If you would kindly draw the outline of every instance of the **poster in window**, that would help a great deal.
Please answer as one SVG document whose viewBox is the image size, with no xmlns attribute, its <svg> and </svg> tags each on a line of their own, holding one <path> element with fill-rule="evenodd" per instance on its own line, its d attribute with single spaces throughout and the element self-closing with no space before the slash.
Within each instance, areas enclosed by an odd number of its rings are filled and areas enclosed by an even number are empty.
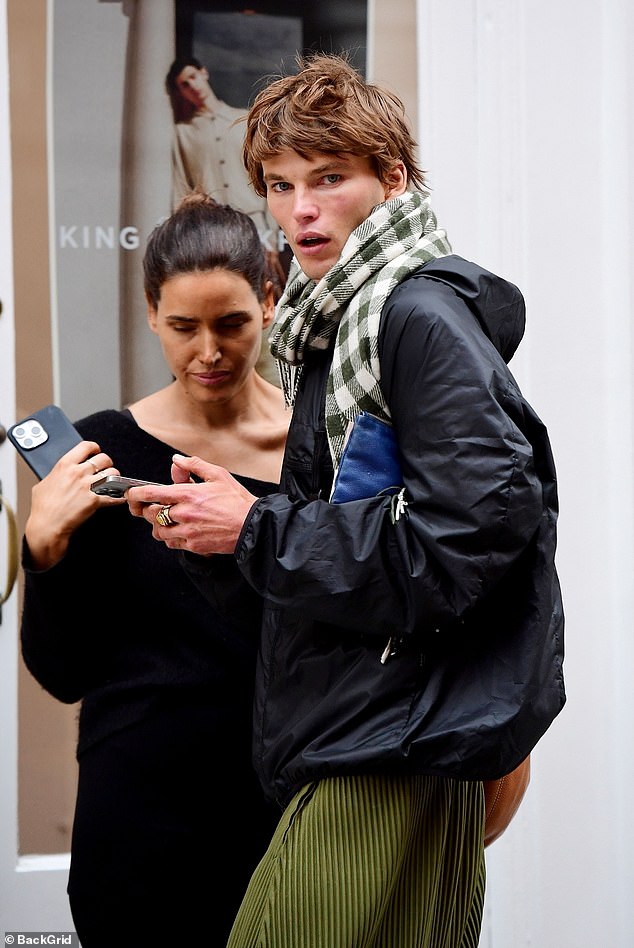
<svg viewBox="0 0 634 948">
<path fill-rule="evenodd" d="M 331 0 L 311 5 L 281 0 L 248 4 L 187 0 L 51 0 L 50 172 L 52 272 L 56 399 L 72 418 L 97 410 L 125 405 L 170 381 L 157 340 L 147 329 L 142 277 L 142 260 L 147 238 L 153 227 L 173 209 L 178 179 L 175 116 L 166 82 L 173 61 L 194 58 L 207 75 L 210 91 L 227 115 L 244 112 L 261 84 L 272 75 L 294 70 L 297 51 L 347 52 L 358 69 L 365 70 L 367 17 L 365 0 L 349 0 L 344 5 Z M 207 188 L 224 202 L 242 204 L 233 187 L 242 169 L 233 129 L 220 157 L 226 172 L 209 178 Z M 288 250 L 262 204 L 242 208 L 253 215 L 266 245 L 283 254 Z M 199 147 L 198 171 L 203 167 L 204 148 Z M 230 145 L 236 157 L 228 159 Z"/>
</svg>

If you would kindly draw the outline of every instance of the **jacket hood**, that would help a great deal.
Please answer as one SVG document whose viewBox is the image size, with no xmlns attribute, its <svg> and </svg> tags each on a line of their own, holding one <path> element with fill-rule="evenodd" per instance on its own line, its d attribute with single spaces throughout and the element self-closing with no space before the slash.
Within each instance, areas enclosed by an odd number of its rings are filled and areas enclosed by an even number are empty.
<svg viewBox="0 0 634 948">
<path fill-rule="evenodd" d="M 487 335 L 506 363 L 510 361 L 521 341 L 525 328 L 525 303 L 521 291 L 512 283 L 455 254 L 451 254 L 426 264 L 422 272 L 427 279 L 434 279 L 451 287 L 470 309 Z"/>
</svg>

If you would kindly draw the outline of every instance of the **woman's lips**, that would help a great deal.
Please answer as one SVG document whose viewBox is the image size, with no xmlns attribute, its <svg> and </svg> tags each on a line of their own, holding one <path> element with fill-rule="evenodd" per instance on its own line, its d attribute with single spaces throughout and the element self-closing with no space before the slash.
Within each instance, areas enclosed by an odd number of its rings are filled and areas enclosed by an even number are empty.
<svg viewBox="0 0 634 948">
<path fill-rule="evenodd" d="M 196 373 L 194 377 L 195 377 L 197 381 L 204 385 L 208 385 L 208 386 L 217 384 L 227 379 L 230 373 L 225 371 L 217 371 L 209 373 Z"/>
</svg>

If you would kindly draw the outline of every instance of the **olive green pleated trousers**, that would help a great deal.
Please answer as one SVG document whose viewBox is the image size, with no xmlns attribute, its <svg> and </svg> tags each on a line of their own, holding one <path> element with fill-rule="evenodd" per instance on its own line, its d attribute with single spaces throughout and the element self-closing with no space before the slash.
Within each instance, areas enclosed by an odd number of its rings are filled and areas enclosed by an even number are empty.
<svg viewBox="0 0 634 948">
<path fill-rule="evenodd" d="M 478 948 L 485 891 L 485 867 L 483 843 L 484 805 L 482 783 L 413 775 L 409 776 L 361 776 L 325 779 L 300 790 L 284 812 L 268 849 L 254 873 L 233 926 L 227 948 Z"/>
</svg>

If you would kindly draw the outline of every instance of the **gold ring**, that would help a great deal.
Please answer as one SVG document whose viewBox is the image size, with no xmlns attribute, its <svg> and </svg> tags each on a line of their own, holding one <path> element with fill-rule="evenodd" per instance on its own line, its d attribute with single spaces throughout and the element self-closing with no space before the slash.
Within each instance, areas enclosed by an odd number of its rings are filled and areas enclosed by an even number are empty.
<svg viewBox="0 0 634 948">
<path fill-rule="evenodd" d="M 172 505 L 166 505 L 162 506 L 158 513 L 156 519 L 156 521 L 160 526 L 167 527 L 172 525 L 176 522 L 171 519 L 169 512 Z"/>
</svg>

